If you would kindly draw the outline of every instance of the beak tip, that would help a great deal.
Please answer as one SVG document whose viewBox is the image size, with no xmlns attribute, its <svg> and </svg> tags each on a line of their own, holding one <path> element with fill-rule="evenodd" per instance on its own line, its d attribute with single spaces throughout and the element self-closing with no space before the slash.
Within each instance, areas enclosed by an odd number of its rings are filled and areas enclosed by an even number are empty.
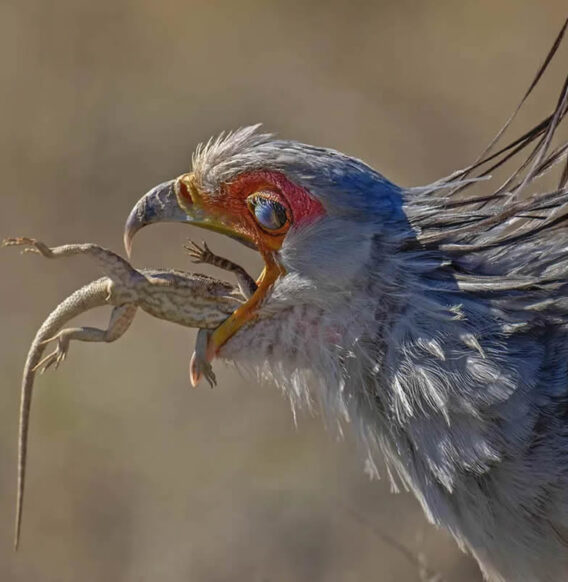
<svg viewBox="0 0 568 582">
<path fill-rule="evenodd" d="M 130 260 L 131 259 L 132 249 L 132 237 L 127 229 L 124 234 L 123 241 L 124 247 L 126 251 L 127 258 Z"/>
<path fill-rule="evenodd" d="M 174 187 L 175 180 L 171 180 L 154 187 L 139 200 L 131 211 L 126 221 L 124 233 L 123 242 L 127 255 L 130 258 L 132 251 L 132 246 L 134 235 L 141 229 L 147 225 L 158 222 L 188 222 L 188 215 L 179 207 Z"/>
</svg>

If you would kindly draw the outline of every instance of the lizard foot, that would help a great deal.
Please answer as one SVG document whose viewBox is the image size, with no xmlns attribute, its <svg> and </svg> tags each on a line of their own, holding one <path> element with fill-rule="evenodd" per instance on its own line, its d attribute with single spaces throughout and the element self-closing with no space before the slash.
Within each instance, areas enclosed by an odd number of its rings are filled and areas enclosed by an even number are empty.
<svg viewBox="0 0 568 582">
<path fill-rule="evenodd" d="M 190 365 L 190 379 L 193 387 L 197 387 L 200 380 L 204 377 L 209 384 L 211 388 L 217 385 L 216 377 L 210 363 L 202 359 L 194 352 L 191 358 Z"/>
<path fill-rule="evenodd" d="M 209 339 L 210 333 L 209 331 L 202 329 L 198 332 L 196 343 L 196 346 L 191 358 L 189 369 L 191 385 L 196 388 L 202 377 L 206 377 L 205 378 L 212 388 L 217 384 L 215 375 L 210 362 L 206 359 L 207 344 Z"/>
<path fill-rule="evenodd" d="M 236 277 L 240 289 L 245 298 L 249 298 L 253 295 L 257 288 L 257 283 L 246 271 L 243 267 L 225 258 L 219 256 L 211 252 L 207 244 L 203 241 L 201 246 L 191 240 L 183 246 L 191 257 L 194 263 L 199 263 L 208 264 L 227 271 L 233 272 Z"/>
<path fill-rule="evenodd" d="M 5 238 L 2 242 L 1 247 L 14 246 L 26 246 L 22 251 L 24 253 L 37 253 L 47 257 L 52 257 L 52 250 L 43 243 L 32 238 L 24 237 L 16 237 L 12 238 Z"/>
<path fill-rule="evenodd" d="M 192 262 L 197 264 L 201 263 L 210 264 L 214 263 L 216 258 L 217 258 L 215 254 L 211 252 L 208 246 L 205 241 L 202 241 L 202 247 L 192 240 L 190 240 L 183 246 L 192 259 Z"/>
<path fill-rule="evenodd" d="M 40 345 L 44 345 L 56 339 L 57 343 L 55 350 L 43 358 L 31 371 L 35 372 L 39 370 L 41 374 L 45 373 L 51 366 L 55 366 L 56 370 L 65 359 L 69 350 L 70 339 L 64 331 L 63 331 L 53 337 L 43 341 Z"/>
</svg>

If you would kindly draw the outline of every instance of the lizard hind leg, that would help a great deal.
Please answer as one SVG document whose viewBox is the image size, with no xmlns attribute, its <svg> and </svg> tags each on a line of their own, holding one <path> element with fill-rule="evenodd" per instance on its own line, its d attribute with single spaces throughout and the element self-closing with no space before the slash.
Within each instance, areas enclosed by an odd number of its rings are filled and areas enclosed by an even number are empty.
<svg viewBox="0 0 568 582">
<path fill-rule="evenodd" d="M 134 319 L 137 307 L 132 304 L 127 304 L 114 307 L 107 329 L 102 329 L 91 327 L 85 327 L 67 328 L 59 332 L 54 336 L 41 342 L 41 345 L 45 345 L 53 341 L 57 342 L 55 350 L 49 354 L 36 364 L 32 370 L 34 372 L 39 370 L 43 374 L 51 365 L 57 368 L 64 360 L 68 352 L 71 340 L 90 342 L 105 342 L 109 343 L 116 340 L 124 334 Z"/>
<path fill-rule="evenodd" d="M 197 335 L 196 346 L 191 358 L 189 368 L 190 382 L 193 387 L 197 387 L 200 380 L 204 377 L 212 388 L 217 384 L 215 375 L 212 368 L 211 363 L 207 361 L 206 352 L 208 340 L 211 333 L 211 330 L 200 329 Z"/>
<path fill-rule="evenodd" d="M 142 276 L 125 260 L 114 252 L 92 243 L 76 244 L 69 244 L 53 247 L 49 247 L 44 243 L 35 239 L 27 237 L 16 237 L 12 238 L 5 238 L 2 242 L 0 246 L 4 247 L 13 246 L 20 246 L 24 247 L 22 253 L 35 253 L 47 258 L 51 258 L 66 257 L 78 255 L 85 255 L 90 257 L 96 261 L 103 272 L 106 275 L 114 282 L 120 285 L 129 286 L 139 281 Z"/>
</svg>

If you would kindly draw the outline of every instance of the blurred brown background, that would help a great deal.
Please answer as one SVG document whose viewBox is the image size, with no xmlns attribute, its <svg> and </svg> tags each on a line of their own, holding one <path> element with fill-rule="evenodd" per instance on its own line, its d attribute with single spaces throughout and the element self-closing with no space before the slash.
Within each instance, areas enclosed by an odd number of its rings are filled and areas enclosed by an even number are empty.
<svg viewBox="0 0 568 582">
<path fill-rule="evenodd" d="M 0 3 L 1 153 L 0 236 L 32 235 L 52 244 L 93 241 L 120 251 L 122 224 L 134 201 L 154 184 L 185 171 L 194 145 L 219 131 L 260 121 L 283 137 L 334 147 L 363 158 L 402 185 L 416 185 L 438 178 L 469 162 L 500 126 L 528 84 L 566 14 L 566 0 L 481 2 L 419 1 L 327 2 L 68 0 L 4 0 Z M 457 549 L 450 537 L 428 525 L 414 499 L 408 494 L 390 495 L 388 481 L 369 482 L 353 440 L 340 441 L 316 418 L 301 416 L 296 429 L 286 400 L 276 391 L 249 385 L 217 364 L 219 387 L 188 390 L 187 368 L 194 332 L 139 315 L 129 333 L 115 345 L 74 345 L 63 368 L 39 378 L 32 417 L 30 459 L 22 545 L 18 555 L 12 552 L 19 380 L 28 345 L 44 317 L 59 300 L 99 273 L 86 259 L 51 262 L 6 248 L 0 255 L 0 580 L 43 581 L 367 581 L 416 581 L 422 573 L 395 543 L 401 543 L 447 581 L 480 581 L 475 564 Z M 134 264 L 192 269 L 181 248 L 186 237 L 204 234 L 166 224 L 140 234 Z M 521 120 L 533 120 L 548 111 L 568 58 L 567 49 Z M 258 270 L 258 258 L 224 239 L 206 235 L 213 249 Z M 103 325 L 108 315 L 101 310 L 86 319 Z"/>
</svg>

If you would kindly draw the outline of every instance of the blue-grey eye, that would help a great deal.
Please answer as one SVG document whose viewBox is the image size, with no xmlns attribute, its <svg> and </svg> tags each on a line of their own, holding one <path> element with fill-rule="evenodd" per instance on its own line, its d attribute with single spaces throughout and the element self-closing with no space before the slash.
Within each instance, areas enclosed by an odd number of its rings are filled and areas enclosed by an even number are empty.
<svg viewBox="0 0 568 582">
<path fill-rule="evenodd" d="M 288 216 L 285 208 L 282 204 L 271 198 L 258 194 L 254 194 L 247 199 L 248 205 L 257 222 L 264 229 L 269 230 L 278 230 L 285 226 L 288 221 Z"/>
</svg>

